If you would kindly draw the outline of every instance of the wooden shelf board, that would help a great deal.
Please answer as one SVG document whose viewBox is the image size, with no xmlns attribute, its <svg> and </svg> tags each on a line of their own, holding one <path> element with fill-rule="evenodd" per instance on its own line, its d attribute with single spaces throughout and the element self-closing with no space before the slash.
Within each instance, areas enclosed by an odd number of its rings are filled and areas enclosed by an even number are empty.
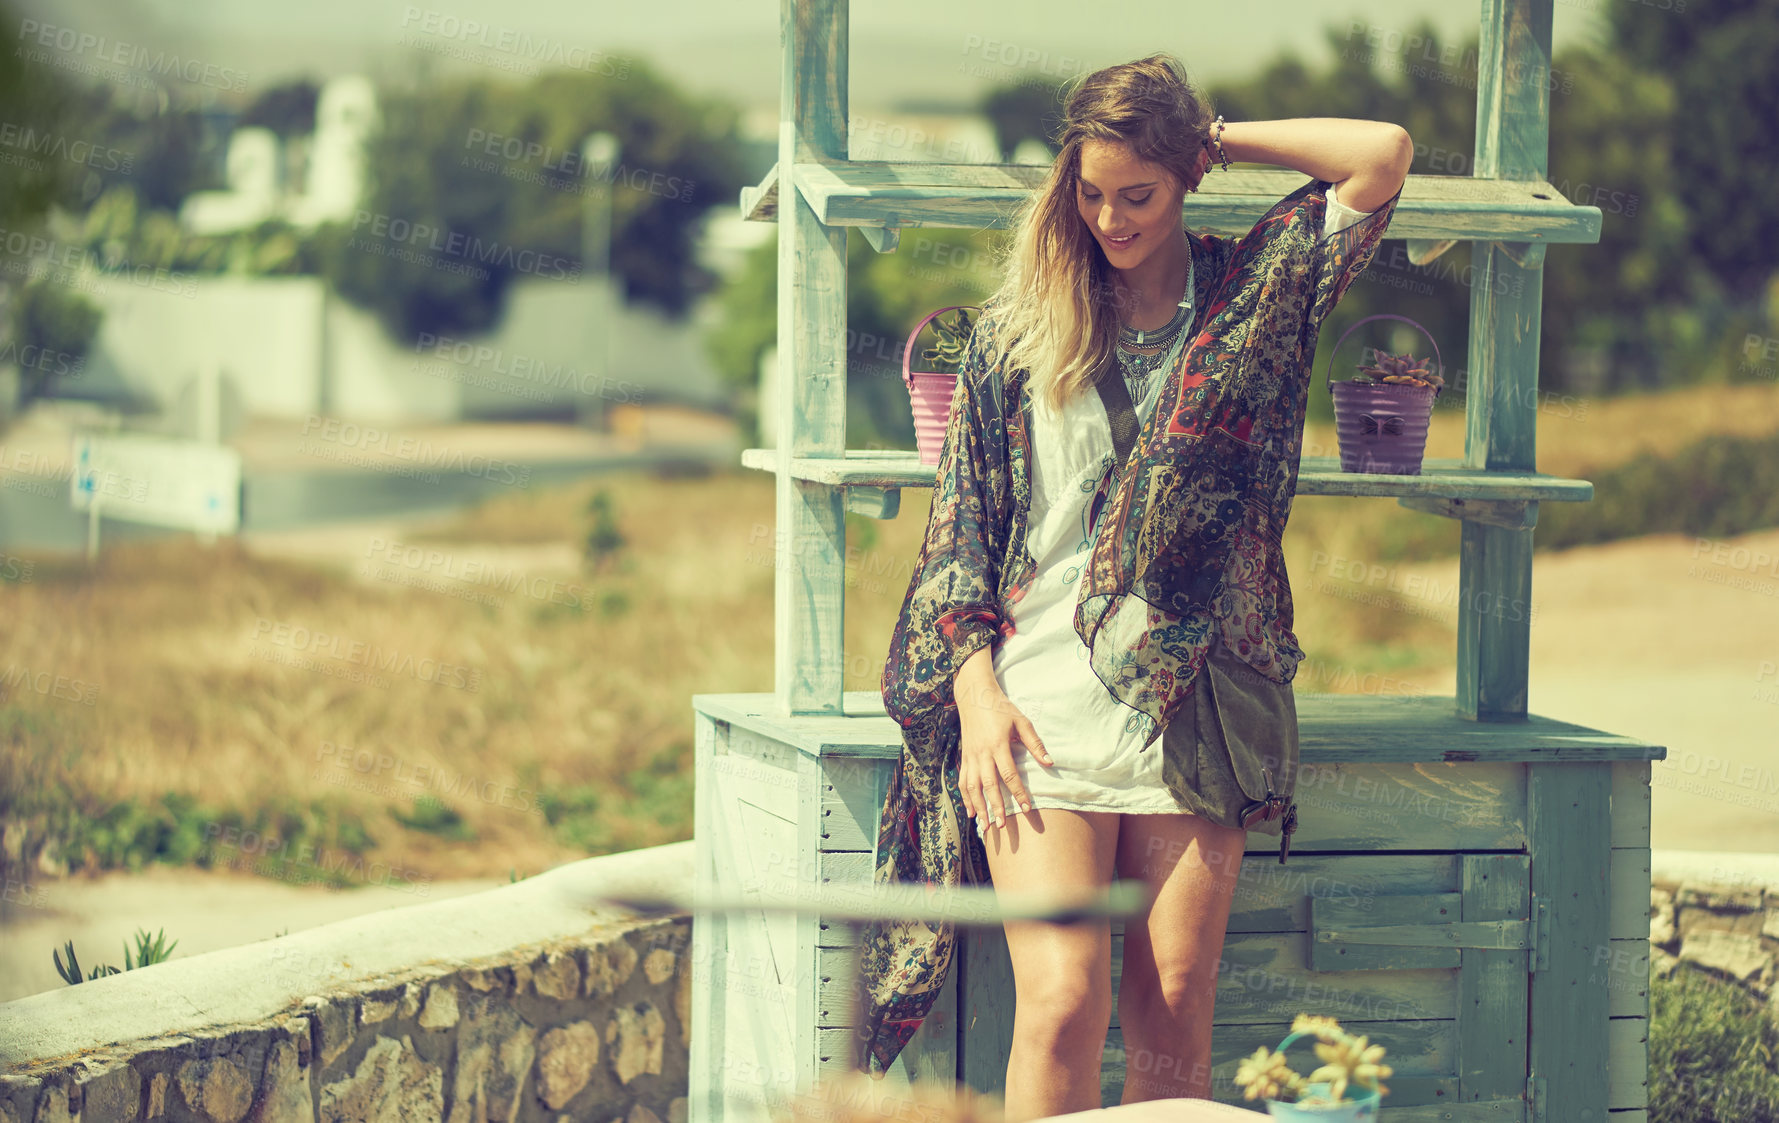
<svg viewBox="0 0 1779 1123">
<path fill-rule="evenodd" d="M 1592 499 L 1593 487 L 1590 481 L 1569 479 L 1535 472 L 1505 472 L 1465 467 L 1456 458 L 1427 458 L 1420 476 L 1341 472 L 1338 457 L 1301 457 L 1296 494 L 1377 497 L 1420 496 L 1488 500 L 1586 501 Z M 843 458 L 797 457 L 790 462 L 794 477 L 836 486 L 931 487 L 937 467 L 922 464 L 914 450 L 847 450 Z M 742 466 L 769 471 L 777 470 L 777 450 L 750 448 L 742 452 Z"/>
<path fill-rule="evenodd" d="M 921 163 L 855 160 L 844 164 L 799 164 L 796 172 L 800 188 L 821 222 L 837 226 L 1003 228 L 1010 226 L 1020 203 L 1044 181 L 1048 165 Z M 1597 207 L 1572 204 L 1547 180 L 1501 180 L 1459 176 L 1409 175 L 1387 236 L 1430 241 L 1475 240 L 1545 243 L 1596 243 L 1600 238 L 1601 212 Z M 1227 236 L 1243 236 L 1277 201 L 1303 185 L 1307 177 L 1292 170 L 1243 170 L 1207 175 L 1199 191 L 1186 197 L 1183 210 L 1193 230 Z M 741 189 L 741 210 L 746 219 L 775 220 L 780 182 L 776 163 L 759 184 Z"/>
<path fill-rule="evenodd" d="M 1475 721 L 1456 713 L 1454 696 L 1337 694 L 1295 691 L 1301 762 L 1586 762 L 1666 759 L 1666 748 L 1641 740 L 1537 715 L 1518 721 Z M 874 691 L 847 691 L 842 714 L 785 715 L 777 712 L 774 693 L 696 694 L 691 701 L 696 712 L 744 727 L 815 756 L 850 756 L 895 759 L 902 750 L 901 729 L 884 711 L 881 695 Z"/>
</svg>

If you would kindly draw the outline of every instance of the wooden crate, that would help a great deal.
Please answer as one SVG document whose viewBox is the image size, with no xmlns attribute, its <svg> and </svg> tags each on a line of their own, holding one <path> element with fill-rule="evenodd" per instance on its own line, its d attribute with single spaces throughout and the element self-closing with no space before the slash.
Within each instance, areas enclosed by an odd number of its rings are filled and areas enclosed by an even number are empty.
<svg viewBox="0 0 1779 1123">
<path fill-rule="evenodd" d="M 1299 826 L 1288 863 L 1276 862 L 1277 838 L 1257 834 L 1241 873 L 1222 959 L 1213 1030 L 1214 1098 L 1240 1102 L 1231 1078 L 1239 1058 L 1281 1039 L 1297 1011 L 1331 1014 L 1386 1046 L 1394 1069 L 1386 1120 L 1537 1120 L 1541 1091 L 1553 1079 L 1594 1089 L 1602 1123 L 1642 1123 L 1646 1101 L 1650 761 L 1665 754 L 1659 746 L 1533 715 L 1522 722 L 1477 723 L 1458 714 L 1452 698 L 1300 694 Z M 876 694 L 851 693 L 843 716 L 776 716 L 773 695 L 696 695 L 698 874 L 710 885 L 741 892 L 776 885 L 872 881 L 879 814 L 901 739 Z M 766 1118 L 796 1090 L 849 1063 L 853 934 L 843 925 L 755 914 L 701 919 L 694 927 L 693 1118 L 737 1123 Z M 993 931 L 966 933 L 944 993 L 886 1081 L 961 1080 L 983 1091 L 999 1091 L 1011 1038 L 1013 986 L 1003 936 Z M 1119 1103 L 1124 1082 L 1167 1061 L 1125 1055 L 1115 1010 L 1102 1070 L 1103 1104 Z M 1113 922 L 1113 988 L 1121 970 L 1122 924 Z M 1569 1026 L 1596 1023 L 1605 1031 L 1576 1041 Z M 1563 1069 L 1539 1068 L 1541 1056 L 1561 1056 Z"/>
</svg>

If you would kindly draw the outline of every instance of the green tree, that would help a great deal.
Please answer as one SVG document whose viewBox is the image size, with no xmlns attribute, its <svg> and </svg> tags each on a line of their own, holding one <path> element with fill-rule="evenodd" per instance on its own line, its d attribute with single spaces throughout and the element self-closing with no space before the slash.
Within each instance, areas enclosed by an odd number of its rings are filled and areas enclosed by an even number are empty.
<svg viewBox="0 0 1779 1123">
<path fill-rule="evenodd" d="M 193 191 L 224 188 L 223 143 L 198 106 L 187 102 L 178 91 L 169 94 L 154 89 L 118 88 L 102 83 L 82 87 L 71 94 L 61 127 L 66 140 L 86 144 L 84 162 L 71 166 L 72 173 L 57 200 L 62 207 L 78 214 L 106 192 L 127 185 L 147 208 L 175 212 Z"/>
<path fill-rule="evenodd" d="M 28 151 L 17 153 L 26 158 L 0 161 L 0 222 L 8 232 L 31 227 L 75 181 L 75 166 L 69 161 L 30 155 L 32 138 L 60 136 L 71 117 L 77 95 L 58 70 L 35 61 L 27 51 L 17 49 L 0 52 L 0 112 Z M 19 26 L 19 16 L 11 0 L 0 0 L 0 16 L 12 26 Z"/>
<path fill-rule="evenodd" d="M 77 376 L 84 365 L 85 359 L 102 317 L 101 311 L 81 294 L 51 280 L 40 278 L 20 287 L 14 295 L 8 336 L 16 345 L 8 359 L 18 364 L 20 376 L 18 405 L 22 407 L 45 393 L 52 379 Z"/>
<path fill-rule="evenodd" d="M 1041 81 L 1025 81 L 996 88 L 984 98 L 982 111 L 993 129 L 1003 159 L 1009 159 L 1020 143 L 1027 139 L 1037 139 L 1044 142 L 1053 156 L 1058 150 L 1055 142 L 1061 131 L 1063 122 L 1063 86 Z"/>
<path fill-rule="evenodd" d="M 0 368 L 17 368 L 19 406 L 42 394 L 52 379 L 77 373 L 97 325 L 97 312 L 89 302 L 45 279 L 25 280 L 38 271 L 36 246 L 53 243 L 43 232 L 46 218 L 79 181 L 81 165 L 66 157 L 72 145 L 83 138 L 75 124 L 80 97 L 61 72 L 34 59 L 28 50 L 0 51 L 0 119 L 10 132 L 6 144 L 11 158 L 0 161 L 0 227 L 9 232 L 0 277 Z M 0 15 L 17 27 L 18 17 L 11 2 L 0 0 Z M 10 410 L 0 411 L 0 428 L 10 421 Z"/>
<path fill-rule="evenodd" d="M 259 95 L 237 122 L 238 127 L 265 127 L 285 140 L 311 134 L 315 131 L 319 88 L 315 81 L 305 78 L 271 87 Z"/>
<path fill-rule="evenodd" d="M 847 327 L 844 339 L 847 373 L 847 439 L 849 447 L 914 448 L 915 442 L 910 401 L 900 373 L 909 333 L 927 313 L 953 305 L 979 305 L 998 283 L 998 255 L 1005 246 L 1005 233 L 942 228 L 913 228 L 902 231 L 899 248 L 891 254 L 877 254 L 860 233 L 848 233 Z M 706 335 L 706 350 L 728 385 L 747 392 L 757 385 L 758 363 L 777 338 L 776 242 L 768 241 L 754 248 L 718 295 L 717 327 Z M 935 342 L 930 324 L 916 342 L 910 369 L 924 369 L 920 353 Z M 758 402 L 753 413 L 744 409 L 738 419 L 745 433 L 756 431 Z"/>
<path fill-rule="evenodd" d="M 1772 0 L 1714 0 L 1689 4 L 1681 0 L 1673 5 L 1605 5 L 1604 15 L 1611 51 L 1623 61 L 1624 73 L 1669 87 L 1660 115 L 1626 112 L 1623 142 L 1650 163 L 1671 171 L 1673 187 L 1690 216 L 1686 250 L 1711 274 L 1725 293 L 1745 297 L 1770 279 L 1779 260 L 1779 216 L 1750 204 L 1751 194 L 1779 178 L 1779 141 L 1772 129 L 1779 116 L 1779 23 Z"/>
<path fill-rule="evenodd" d="M 1747 203 L 1749 186 L 1779 174 L 1779 145 L 1770 130 L 1779 113 L 1779 22 L 1770 19 L 1771 0 L 1723 0 L 1681 12 L 1645 5 L 1611 5 L 1600 42 L 1566 49 L 1551 62 L 1549 180 L 1569 201 L 1602 210 L 1600 243 L 1549 248 L 1543 274 L 1540 389 L 1552 392 L 1596 393 L 1728 377 L 1747 332 L 1779 335 L 1779 216 Z M 1474 175 L 1478 37 L 1445 42 L 1430 23 L 1402 28 L 1386 50 L 1337 23 L 1324 30 L 1332 60 L 1314 68 L 1292 53 L 1279 56 L 1248 79 L 1209 85 L 1212 104 L 1230 120 L 1323 116 L 1390 120 L 1402 124 L 1417 142 L 1413 175 Z M 912 441 L 905 397 L 886 393 L 898 380 L 860 378 L 885 362 L 858 345 L 886 336 L 895 340 L 892 370 L 899 376 L 900 341 L 924 312 L 949 304 L 978 302 L 998 281 L 987 234 L 910 228 L 894 255 L 871 255 L 859 237 L 848 240 L 849 443 Z M 1426 266 L 1410 263 L 1402 240 L 1385 240 L 1365 277 L 1344 296 L 1334 329 L 1386 310 L 1411 317 L 1435 334 L 1450 372 L 1465 364 L 1472 284 L 1471 247 L 1460 244 Z M 733 384 L 752 387 L 758 356 L 776 339 L 775 246 L 762 246 L 721 296 L 723 324 L 708 340 L 713 359 Z M 982 105 L 1004 153 L 1028 137 L 1055 140 L 1063 87 L 1022 82 L 989 92 Z M 937 270 L 937 243 L 967 246 L 979 270 Z M 1315 367 L 1317 387 L 1339 332 L 1324 331 Z M 1310 395 L 1311 416 L 1332 416 L 1326 391 Z M 1462 393 L 1446 393 L 1443 408 L 1462 408 Z"/>
<path fill-rule="evenodd" d="M 393 336 L 412 339 L 422 332 L 455 333 L 486 329 L 499 318 L 507 287 L 521 275 L 578 278 L 588 192 L 610 192 L 612 232 L 611 263 L 626 296 L 679 314 L 716 279 L 695 260 L 698 221 L 710 206 L 730 206 L 741 184 L 734 108 L 691 100 L 639 63 L 621 81 L 599 74 L 555 71 L 517 88 L 481 79 L 428 84 L 413 90 L 384 93 L 380 126 L 369 144 L 370 179 L 361 216 L 320 233 L 325 269 L 344 296 L 376 312 Z M 581 163 L 581 143 L 597 129 L 620 139 L 619 161 L 609 169 L 591 169 Z M 411 249 L 453 266 L 442 268 L 397 257 Z"/>
</svg>

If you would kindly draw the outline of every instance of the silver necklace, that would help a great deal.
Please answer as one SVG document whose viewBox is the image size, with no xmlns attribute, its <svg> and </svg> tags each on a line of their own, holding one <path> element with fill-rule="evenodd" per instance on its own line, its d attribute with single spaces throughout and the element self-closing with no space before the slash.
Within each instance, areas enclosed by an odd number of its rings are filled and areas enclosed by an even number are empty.
<svg viewBox="0 0 1779 1123">
<path fill-rule="evenodd" d="M 1167 346 L 1176 341 L 1192 318 L 1195 289 L 1195 263 L 1188 238 L 1188 275 L 1184 293 L 1176 312 L 1167 324 L 1157 329 L 1144 330 L 1121 324 L 1118 357 L 1133 400 L 1141 397 L 1148 378 L 1178 348 Z M 1161 349 L 1149 355 L 1133 353 L 1132 347 L 1155 347 Z"/>
</svg>

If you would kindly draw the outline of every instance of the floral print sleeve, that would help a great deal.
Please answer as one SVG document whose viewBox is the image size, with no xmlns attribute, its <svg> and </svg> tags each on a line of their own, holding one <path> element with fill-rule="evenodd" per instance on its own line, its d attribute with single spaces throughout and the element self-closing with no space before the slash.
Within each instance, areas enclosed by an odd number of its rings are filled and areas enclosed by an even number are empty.
<svg viewBox="0 0 1779 1123">
<path fill-rule="evenodd" d="M 1372 260 L 1401 195 L 1400 189 L 1385 203 L 1359 221 L 1338 231 L 1316 243 L 1311 263 L 1315 285 L 1309 313 L 1314 323 L 1321 323 L 1333 309 L 1352 281 L 1366 269 Z M 1328 181 L 1314 181 L 1324 191 L 1324 201 Z"/>
<path fill-rule="evenodd" d="M 958 782 L 960 724 L 952 688 L 952 675 L 972 653 L 995 644 L 1010 628 L 999 601 L 1013 486 L 1009 478 L 1006 431 L 985 358 L 992 327 L 986 314 L 977 322 L 955 387 L 923 544 L 889 648 L 881 683 L 886 712 L 903 728 L 903 751 L 891 773 L 880 818 L 874 862 L 874 882 L 947 886 L 990 883 L 981 838 L 969 827 Z M 859 985 L 863 1022 L 854 1029 L 855 1066 L 875 1076 L 883 1076 L 921 1025 L 947 979 L 956 943 L 955 925 L 890 920 L 866 926 L 861 935 Z"/>
<path fill-rule="evenodd" d="M 999 604 L 1000 569 L 1005 555 L 1006 497 L 1003 426 L 987 394 L 985 352 L 990 328 L 980 319 L 973 332 L 954 390 L 946 433 L 936 473 L 925 537 L 891 641 L 881 681 L 886 712 L 905 729 L 928 729 L 954 705 L 952 676 L 973 653 L 996 643 L 1008 626 Z"/>
</svg>

